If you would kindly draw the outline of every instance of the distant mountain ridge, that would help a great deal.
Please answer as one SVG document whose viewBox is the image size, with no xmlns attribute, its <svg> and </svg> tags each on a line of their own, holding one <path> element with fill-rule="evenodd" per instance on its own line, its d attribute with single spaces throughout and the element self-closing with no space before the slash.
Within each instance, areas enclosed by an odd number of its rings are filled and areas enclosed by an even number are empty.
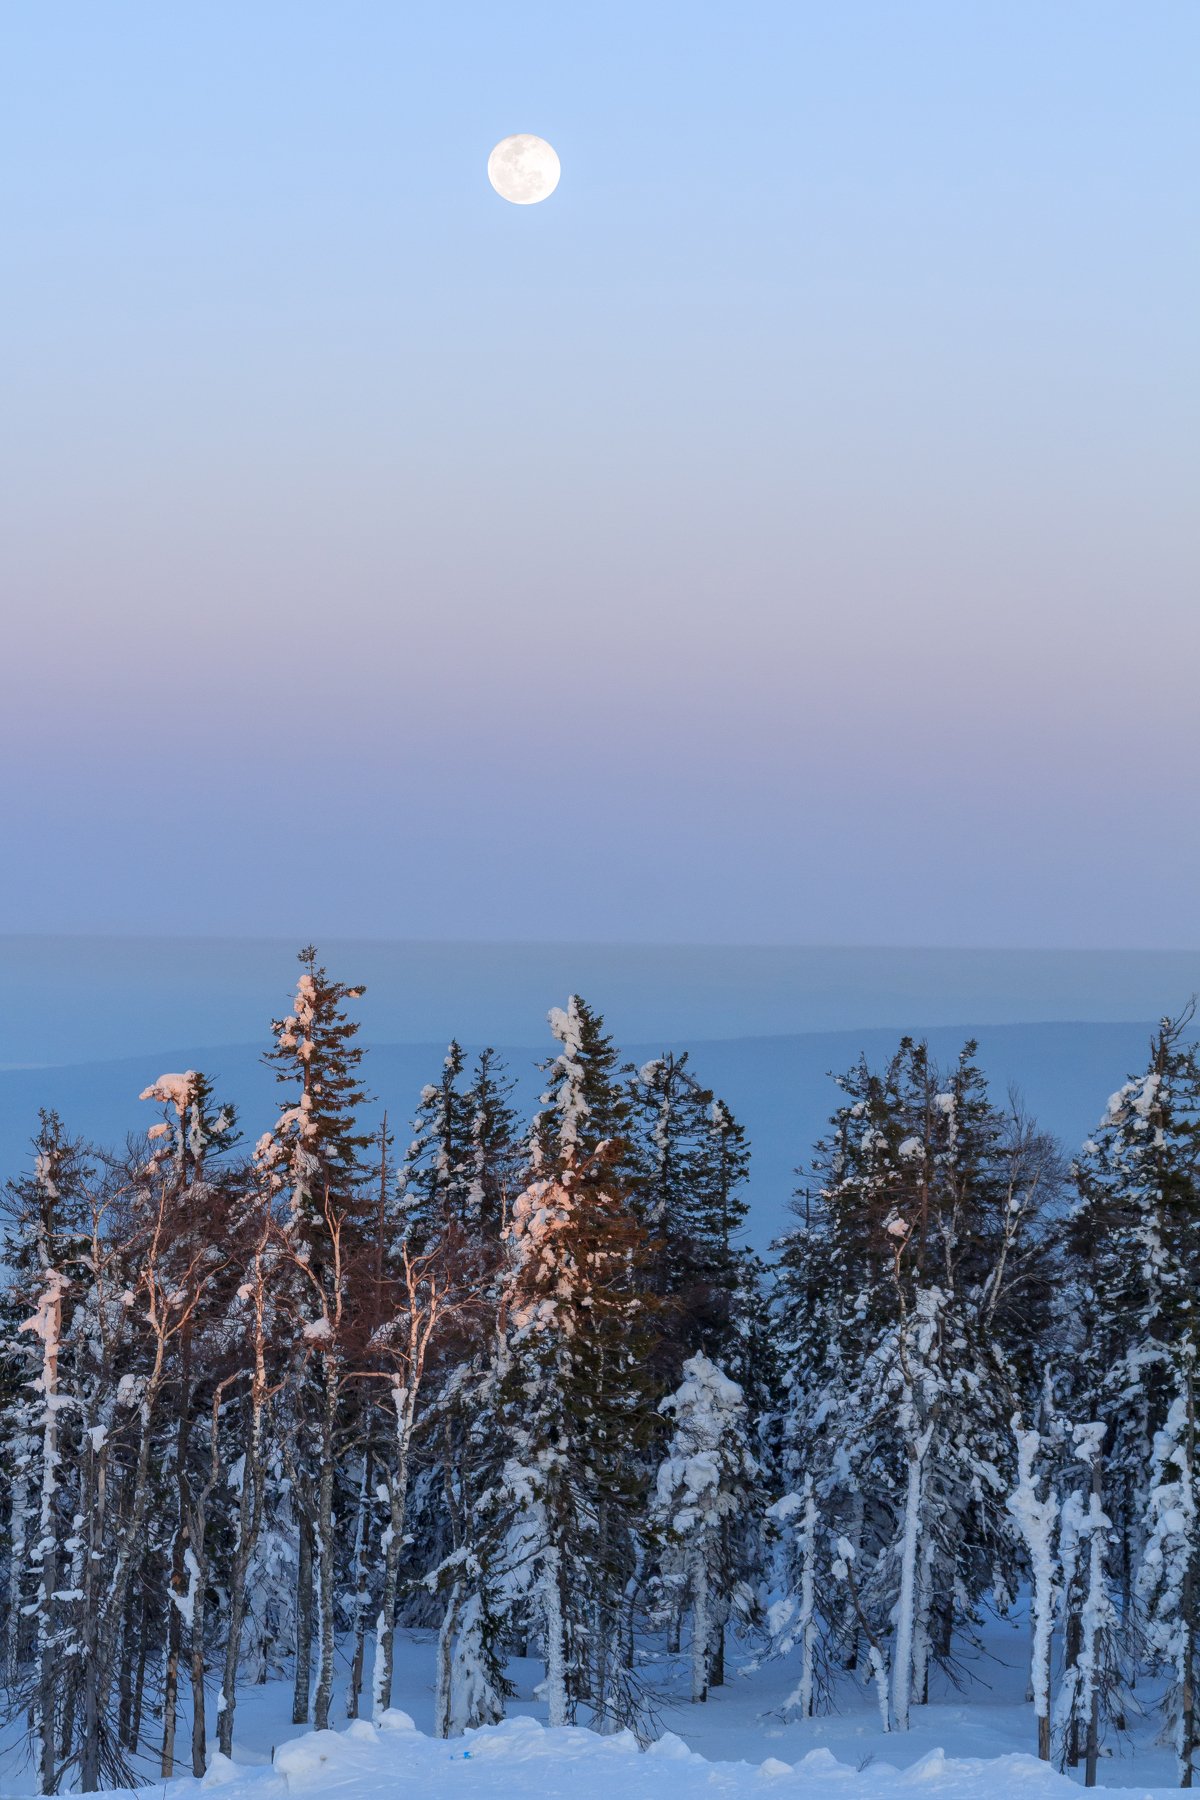
<svg viewBox="0 0 1200 1800">
<path fill-rule="evenodd" d="M 977 1027 L 1059 1021 L 1146 1021 L 1177 1011 L 1200 986 L 1200 951 L 1032 951 L 743 946 L 433 943 L 321 939 L 318 947 L 332 974 L 367 985 L 362 1010 L 364 1036 L 381 1043 L 484 1042 L 537 1045 L 543 1041 L 546 1011 L 574 990 L 600 1009 L 620 1041 L 728 1039 L 882 1028 L 917 1031 L 975 1020 Z M 228 1044 L 265 1041 L 270 1018 L 286 1011 L 296 974 L 296 943 L 283 940 L 0 936 L 0 1066 L 85 1062 L 139 1054 L 163 1043 Z"/>
<path fill-rule="evenodd" d="M 727 1100 L 749 1131 L 753 1153 L 750 1189 L 752 1240 L 762 1249 L 787 1225 L 797 1167 L 806 1164 L 838 1096 L 829 1074 L 843 1071 L 862 1055 L 877 1063 L 891 1053 L 902 1033 L 889 1026 L 834 1031 L 705 1039 L 649 1039 L 621 1044 L 623 1054 L 636 1065 L 668 1049 L 690 1049 L 696 1076 Z M 150 1052 L 123 1058 L 0 1071 L 0 1180 L 24 1168 L 39 1105 L 58 1109 L 69 1129 L 102 1143 L 119 1145 L 127 1132 L 142 1133 L 160 1116 L 157 1108 L 136 1098 L 141 1090 L 162 1072 L 201 1066 L 215 1078 L 219 1097 L 236 1101 L 248 1142 L 274 1122 L 282 1093 L 260 1058 L 266 1035 L 256 1042 Z M 979 1057 L 999 1098 L 1016 1086 L 1031 1113 L 1073 1150 L 1096 1124 L 1110 1095 L 1130 1072 L 1143 1065 L 1153 1020 L 940 1025 L 918 1032 L 941 1062 L 952 1060 L 968 1037 L 979 1039 Z M 446 1043 L 430 1041 L 422 1044 L 369 1043 L 365 1072 L 377 1114 L 386 1104 L 401 1147 L 422 1086 L 438 1074 Z M 517 1099 L 527 1111 L 536 1107 L 543 1083 L 535 1064 L 550 1048 L 500 1046 L 518 1084 Z"/>
</svg>

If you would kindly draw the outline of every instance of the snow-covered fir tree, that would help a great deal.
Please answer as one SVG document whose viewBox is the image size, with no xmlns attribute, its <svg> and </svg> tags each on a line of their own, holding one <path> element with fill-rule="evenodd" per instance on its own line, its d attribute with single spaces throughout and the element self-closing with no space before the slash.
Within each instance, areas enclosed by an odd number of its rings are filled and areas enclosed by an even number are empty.
<svg viewBox="0 0 1200 1800">
<path fill-rule="evenodd" d="M 535 1177 L 512 1205 L 501 1306 L 504 1323 L 499 1412 L 509 1449 L 500 1478 L 504 1494 L 490 1501 L 510 1516 L 505 1556 L 508 1569 L 517 1574 L 546 1662 L 546 1696 L 553 1723 L 590 1716 L 603 1726 L 635 1723 L 640 1717 L 638 1685 L 626 1651 L 625 1615 L 639 1560 L 637 1533 L 643 1517 L 647 1481 L 645 1452 L 655 1421 L 647 1358 L 651 1305 L 647 1284 L 648 1244 L 629 1192 L 630 1152 L 619 1135 L 630 1115 L 613 1050 L 598 1015 L 576 998 L 550 1014 L 551 1030 L 563 1048 L 550 1065 Z"/>
<path fill-rule="evenodd" d="M 794 1363 L 783 1433 L 793 1493 L 812 1476 L 825 1566 L 845 1571 L 833 1630 L 851 1667 L 866 1655 L 878 1683 L 881 1658 L 890 1664 L 890 1720 L 905 1729 L 913 1701 L 925 1698 L 931 1662 L 948 1660 L 955 1631 L 971 1629 L 984 1594 L 1014 1590 L 1013 1542 L 1004 1502 L 1011 1486 L 1012 1445 L 1008 1421 L 1033 1361 L 1038 1309 L 1050 1279 L 1044 1212 L 1057 1178 L 1050 1147 L 1020 1119 L 992 1106 L 969 1046 L 943 1078 L 919 1043 L 907 1039 L 881 1074 L 862 1064 L 841 1081 L 846 1098 L 819 1153 L 816 1195 L 807 1187 L 801 1229 L 782 1246 L 781 1331 Z M 785 1534 L 805 1513 L 795 1505 L 786 1511 Z M 790 1558 L 794 1581 L 813 1553 Z"/>
<path fill-rule="evenodd" d="M 706 1701 L 710 1686 L 723 1681 L 725 1632 L 731 1616 L 747 1622 L 754 1617 L 755 1597 L 750 1577 L 754 1567 L 757 1466 L 749 1446 L 747 1411 L 741 1389 L 700 1352 L 684 1363 L 682 1384 L 659 1405 L 674 1425 L 657 1476 L 651 1507 L 651 1526 L 666 1546 L 660 1568 L 666 1608 L 689 1613 L 693 1701 Z"/>
<path fill-rule="evenodd" d="M 1096 1483 L 1110 1527 L 1103 1537 L 1107 1584 L 1121 1596 L 1124 1660 L 1138 1656 L 1143 1625 L 1152 1664 L 1173 1675 L 1169 1708 L 1182 1779 L 1190 1780 L 1198 1743 L 1192 1672 L 1199 1624 L 1192 1576 L 1179 1561 L 1183 1542 L 1170 1528 L 1186 1515 L 1191 1466 L 1188 1427 L 1197 1341 L 1196 1293 L 1200 1275 L 1200 1062 L 1188 1036 L 1191 1008 L 1175 1020 L 1164 1019 L 1152 1042 L 1147 1068 L 1119 1087 L 1074 1167 L 1077 1195 L 1067 1229 L 1071 1273 L 1062 1325 L 1066 1349 L 1062 1404 L 1079 1426 L 1093 1429 L 1096 1440 Z M 1164 1488 L 1176 1496 L 1164 1509 Z"/>
</svg>

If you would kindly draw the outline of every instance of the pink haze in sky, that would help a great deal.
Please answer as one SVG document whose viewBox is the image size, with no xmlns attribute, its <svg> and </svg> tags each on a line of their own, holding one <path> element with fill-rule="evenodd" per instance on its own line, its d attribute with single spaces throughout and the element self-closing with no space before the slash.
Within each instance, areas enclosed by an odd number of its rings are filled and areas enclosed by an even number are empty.
<svg viewBox="0 0 1200 1800">
<path fill-rule="evenodd" d="M 1199 615 L 1195 524 L 1197 14 L 1189 6 L 765 7 L 734 34 L 717 7 L 531 9 L 525 38 L 481 6 L 470 23 L 371 4 L 340 21 L 320 6 L 131 12 L 123 24 L 26 12 L 3 26 L 12 96 L 0 133 L 6 208 L 2 560 L 10 612 L 0 690 L 6 860 L 0 929 L 607 939 L 1169 946 L 1196 942 Z M 561 189 L 541 207 L 505 208 L 486 184 L 487 149 L 512 129 L 540 130 L 563 157 Z"/>
</svg>

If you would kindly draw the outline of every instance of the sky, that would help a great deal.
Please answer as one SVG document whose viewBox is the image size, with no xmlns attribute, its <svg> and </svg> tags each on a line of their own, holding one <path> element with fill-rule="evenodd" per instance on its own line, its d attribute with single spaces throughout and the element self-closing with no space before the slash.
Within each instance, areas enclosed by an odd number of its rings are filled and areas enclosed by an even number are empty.
<svg viewBox="0 0 1200 1800">
<path fill-rule="evenodd" d="M 522 5 L 215 0 L 52 8 L 21 1 L 0 11 L 0 581 L 8 617 L 0 679 L 0 931 L 564 941 L 1190 947 L 1197 945 L 1200 593 L 1196 516 L 1200 12 L 1190 0 L 992 0 Z M 507 206 L 487 185 L 487 152 L 514 130 L 543 134 L 563 161 L 559 190 L 541 206 Z"/>
</svg>

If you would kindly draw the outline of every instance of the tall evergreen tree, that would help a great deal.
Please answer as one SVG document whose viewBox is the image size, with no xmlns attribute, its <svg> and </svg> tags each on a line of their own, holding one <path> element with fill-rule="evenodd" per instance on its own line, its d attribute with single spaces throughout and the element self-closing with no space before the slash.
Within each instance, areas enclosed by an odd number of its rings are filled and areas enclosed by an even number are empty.
<svg viewBox="0 0 1200 1800">
<path fill-rule="evenodd" d="M 847 1097 L 820 1152 L 821 1192 L 799 1235 L 784 1247 L 782 1286 L 785 1340 L 813 1360 L 794 1372 L 787 1458 L 797 1474 L 812 1473 L 829 1545 L 847 1573 L 842 1624 L 852 1660 L 860 1636 L 870 1643 L 877 1675 L 884 1640 L 891 1637 L 891 1716 L 905 1728 L 912 1700 L 924 1698 L 930 1661 L 948 1659 L 954 1630 L 971 1627 L 979 1602 L 998 1581 L 1013 1589 L 1013 1543 L 1003 1499 L 1011 1486 L 1012 1444 L 1007 1424 L 1036 1355 L 1028 1339 L 1033 1297 L 1049 1276 L 1043 1213 L 1055 1186 L 1048 1146 L 1022 1122 L 992 1107 L 969 1044 L 948 1076 L 940 1077 L 924 1046 L 907 1039 L 879 1075 L 862 1064 L 840 1083 Z"/>
<path fill-rule="evenodd" d="M 69 1417 L 78 1386 L 71 1346 L 71 1319 L 88 1279 L 87 1197 L 96 1175 L 84 1143 L 68 1137 L 56 1112 L 43 1111 L 34 1145 L 33 1172 L 8 1186 L 5 1198 L 8 1281 L 0 1306 L 0 1356 L 3 1365 L 2 1460 L 9 1477 L 9 1568 L 5 1669 L 11 1691 L 25 1675 L 39 1793 L 56 1792 L 63 1761 L 60 1665 L 67 1618 L 63 1578 L 73 1517 L 69 1466 L 78 1450 L 78 1423 Z"/>
<path fill-rule="evenodd" d="M 405 1234 L 418 1249 L 432 1242 L 451 1225 L 464 1230 L 470 1209 L 471 1153 L 471 1113 L 468 1099 L 460 1087 L 465 1061 L 463 1051 L 456 1041 L 450 1042 L 439 1079 L 422 1089 L 419 1108 L 413 1123 L 413 1137 L 402 1167 L 399 1188 L 401 1213 Z"/>
<path fill-rule="evenodd" d="M 346 1424 L 344 1402 L 351 1347 L 362 1336 L 364 1297 L 372 1292 L 370 1246 L 375 1215 L 365 1154 L 376 1141 L 357 1118 L 368 1097 L 359 1077 L 363 1051 L 354 1041 L 360 1026 L 346 1013 L 346 1001 L 360 999 L 364 988 L 331 980 L 310 945 L 298 955 L 302 966 L 292 1011 L 272 1025 L 276 1043 L 265 1059 L 293 1095 L 272 1132 L 260 1140 L 256 1150 L 257 1169 L 289 1199 L 289 1219 L 283 1242 L 291 1259 L 295 1353 L 292 1395 L 301 1441 L 293 1470 L 298 1507 L 297 1622 L 293 1716 L 297 1723 L 308 1719 L 314 1589 L 319 1633 L 318 1673 L 312 1705 L 317 1728 L 327 1727 L 334 1679 L 337 1544 L 335 1530 L 340 1447 Z"/>
<path fill-rule="evenodd" d="M 275 1043 L 264 1059 L 282 1085 L 291 1090 L 291 1103 L 280 1114 L 274 1131 L 258 1141 L 259 1162 L 271 1171 L 277 1186 L 288 1191 L 295 1230 L 317 1266 L 328 1262 L 329 1208 L 358 1225 L 363 1207 L 362 1188 L 369 1175 L 363 1159 L 375 1140 L 359 1123 L 359 1113 L 369 1098 L 359 1075 L 364 1050 L 354 1042 L 360 1027 L 346 1012 L 346 1001 L 360 999 L 366 989 L 331 980 L 318 962 L 315 947 L 307 946 L 298 955 L 302 966 L 292 1012 L 271 1024 Z"/>
<path fill-rule="evenodd" d="M 541 1163 L 534 1179 L 514 1203 L 507 1235 L 508 1264 L 503 1289 L 499 1416 L 509 1447 L 500 1494 L 489 1501 L 510 1517 L 505 1554 L 509 1575 L 519 1577 L 543 1646 L 547 1669 L 546 1690 L 552 1724 L 571 1722 L 586 1708 L 601 1726 L 636 1723 L 640 1715 L 637 1684 L 624 1653 L 623 1628 L 627 1589 L 637 1563 L 636 1536 L 646 1492 L 646 1448 L 655 1423 L 647 1360 L 649 1313 L 645 1287 L 647 1244 L 628 1189 L 629 1149 L 620 1134 L 629 1119 L 629 1105 L 601 1019 L 574 998 L 565 1010 L 551 1012 L 551 1028 L 563 1048 L 552 1064 Z"/>
<path fill-rule="evenodd" d="M 650 1518 L 665 1543 L 664 1582 L 672 1603 L 689 1608 L 691 1622 L 692 1701 L 707 1701 L 710 1686 L 723 1681 L 725 1629 L 732 1614 L 750 1621 L 756 1609 L 753 1588 L 747 1577 L 752 1568 L 758 1469 L 749 1445 L 747 1412 L 741 1390 L 701 1353 L 685 1362 L 681 1387 L 661 1403 L 660 1410 L 671 1417 L 674 1428 L 658 1471 Z"/>
<path fill-rule="evenodd" d="M 1077 1198 L 1066 1230 L 1073 1270 L 1064 1325 L 1071 1352 L 1064 1404 L 1077 1420 L 1102 1427 L 1104 1508 L 1114 1527 L 1108 1554 L 1111 1582 L 1124 1596 L 1127 1655 L 1133 1651 L 1137 1595 L 1144 1606 L 1152 1661 L 1173 1673 L 1169 1702 L 1182 1783 L 1190 1786 L 1199 1736 L 1193 1692 L 1200 1613 L 1197 1592 L 1199 1535 L 1172 1527 L 1196 1512 L 1193 1438 L 1195 1363 L 1200 1346 L 1195 1298 L 1200 1277 L 1200 1059 L 1188 1036 L 1193 1007 L 1174 1020 L 1163 1019 L 1150 1047 L 1148 1067 L 1112 1095 L 1104 1118 L 1075 1165 Z M 1177 1496 L 1164 1511 L 1164 1488 Z"/>
</svg>

